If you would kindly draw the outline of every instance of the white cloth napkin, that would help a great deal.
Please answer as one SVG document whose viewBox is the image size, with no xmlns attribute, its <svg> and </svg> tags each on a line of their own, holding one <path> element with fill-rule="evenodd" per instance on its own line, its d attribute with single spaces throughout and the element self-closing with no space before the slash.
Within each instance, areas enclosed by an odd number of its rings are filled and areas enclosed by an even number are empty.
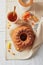
<svg viewBox="0 0 43 65">
<path fill-rule="evenodd" d="M 36 34 L 36 38 L 32 49 L 33 55 L 35 51 L 36 53 L 36 50 L 40 47 L 43 42 L 43 17 L 41 17 L 40 22 L 39 22 Z"/>
</svg>

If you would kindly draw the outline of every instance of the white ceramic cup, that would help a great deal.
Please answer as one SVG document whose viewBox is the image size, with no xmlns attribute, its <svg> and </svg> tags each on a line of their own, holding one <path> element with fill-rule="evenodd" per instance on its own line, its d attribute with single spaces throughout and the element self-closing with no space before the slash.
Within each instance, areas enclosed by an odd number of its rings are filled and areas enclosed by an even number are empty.
<svg viewBox="0 0 43 65">
<path fill-rule="evenodd" d="M 31 0 L 32 1 L 31 4 L 25 7 L 25 6 L 22 5 L 22 4 L 20 4 L 19 0 L 18 0 L 17 4 L 18 4 L 18 7 L 17 7 L 20 12 L 19 13 L 20 15 L 25 12 L 25 11 L 30 10 L 31 7 L 33 3 L 33 0 Z M 28 1 L 28 0 L 23 0 L 23 3 L 24 1 Z M 29 1 L 30 1 L 30 0 Z M 27 3 L 28 4 L 28 3 Z M 21 12 L 21 13 L 20 13 Z"/>
</svg>

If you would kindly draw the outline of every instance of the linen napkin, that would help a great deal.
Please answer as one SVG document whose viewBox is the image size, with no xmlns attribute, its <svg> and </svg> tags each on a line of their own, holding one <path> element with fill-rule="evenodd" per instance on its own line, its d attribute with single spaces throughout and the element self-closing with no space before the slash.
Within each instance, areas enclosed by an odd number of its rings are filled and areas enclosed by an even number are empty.
<svg viewBox="0 0 43 65">
<path fill-rule="evenodd" d="M 32 50 L 32 54 L 34 54 L 38 49 L 41 45 L 42 43 L 43 45 L 43 17 L 41 17 L 40 21 L 37 28 L 36 27 L 37 31 L 36 33 L 36 37 Z"/>
</svg>

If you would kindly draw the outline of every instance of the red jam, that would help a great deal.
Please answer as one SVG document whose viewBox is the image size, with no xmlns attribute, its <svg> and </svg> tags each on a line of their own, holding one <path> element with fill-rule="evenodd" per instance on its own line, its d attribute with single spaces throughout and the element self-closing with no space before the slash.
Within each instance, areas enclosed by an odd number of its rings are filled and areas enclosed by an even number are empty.
<svg viewBox="0 0 43 65">
<path fill-rule="evenodd" d="M 13 16 L 13 12 L 10 12 L 8 15 L 8 20 L 12 22 L 15 22 L 17 18 L 17 14 L 15 13 Z"/>
</svg>

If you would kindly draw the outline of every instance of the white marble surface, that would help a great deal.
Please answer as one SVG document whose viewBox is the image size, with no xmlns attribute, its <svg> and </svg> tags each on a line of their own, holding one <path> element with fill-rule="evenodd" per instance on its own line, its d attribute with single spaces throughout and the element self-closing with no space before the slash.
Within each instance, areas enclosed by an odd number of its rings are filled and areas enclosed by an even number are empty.
<svg viewBox="0 0 43 65">
<path fill-rule="evenodd" d="M 0 65 L 43 65 L 43 44 L 38 51 L 35 55 L 35 56 L 28 60 L 7 60 L 9 61 L 5 60 L 5 21 L 6 23 L 5 19 L 6 15 L 5 17 L 5 7 L 6 5 L 5 0 L 0 0 Z"/>
</svg>

